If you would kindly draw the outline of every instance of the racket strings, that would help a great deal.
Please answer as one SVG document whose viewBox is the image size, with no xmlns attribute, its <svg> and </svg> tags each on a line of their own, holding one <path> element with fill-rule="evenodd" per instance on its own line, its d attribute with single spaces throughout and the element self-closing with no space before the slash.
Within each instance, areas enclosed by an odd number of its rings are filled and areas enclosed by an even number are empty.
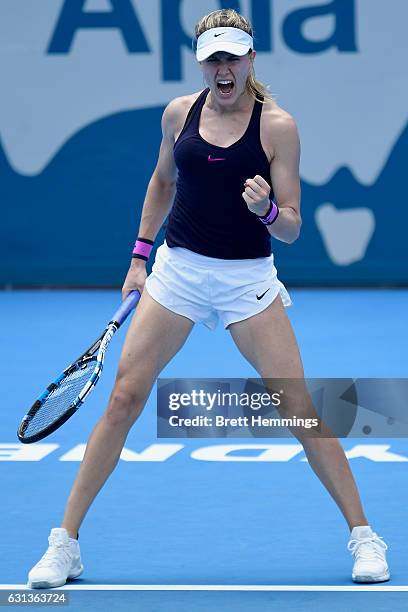
<svg viewBox="0 0 408 612">
<path fill-rule="evenodd" d="M 95 369 L 96 357 L 88 360 L 65 376 L 58 385 L 49 395 L 29 423 L 25 431 L 25 436 L 30 436 L 46 429 L 62 417 L 77 398 L 79 394 L 90 380 Z"/>
</svg>

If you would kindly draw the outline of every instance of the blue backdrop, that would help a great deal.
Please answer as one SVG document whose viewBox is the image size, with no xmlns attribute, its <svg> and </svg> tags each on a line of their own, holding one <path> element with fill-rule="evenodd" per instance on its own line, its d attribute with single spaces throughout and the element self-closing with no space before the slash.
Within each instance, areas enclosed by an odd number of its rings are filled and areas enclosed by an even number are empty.
<svg viewBox="0 0 408 612">
<path fill-rule="evenodd" d="M 0 281 L 1 285 L 121 286 L 129 264 L 129 254 L 137 232 L 147 185 L 157 160 L 161 137 L 160 118 L 169 99 L 203 89 L 200 70 L 189 47 L 194 24 L 205 13 L 223 6 L 234 6 L 252 19 L 255 29 L 256 75 L 269 85 L 278 103 L 296 117 L 302 142 L 302 235 L 295 244 L 273 242 L 280 279 L 291 285 L 379 285 L 408 283 L 408 244 L 405 236 L 408 218 L 403 164 L 408 152 L 405 62 L 408 45 L 404 29 L 408 16 L 406 0 L 396 0 L 392 7 L 380 0 L 346 0 L 315 4 L 310 0 L 297 0 L 289 4 L 267 0 L 239 2 L 210 2 L 103 0 L 46 0 L 34 9 L 23 2 L 4 0 L 0 8 L 0 58 L 4 89 L 0 111 L 0 201 L 3 209 L 0 230 Z M 162 243 L 162 231 L 155 244 Z M 393 51 L 384 52 L 389 43 Z"/>
</svg>

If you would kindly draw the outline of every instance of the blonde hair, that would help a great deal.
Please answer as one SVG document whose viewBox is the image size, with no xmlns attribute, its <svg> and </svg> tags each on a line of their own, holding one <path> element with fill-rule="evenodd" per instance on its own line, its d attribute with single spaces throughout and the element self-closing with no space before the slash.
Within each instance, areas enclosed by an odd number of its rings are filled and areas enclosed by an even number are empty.
<svg viewBox="0 0 408 612">
<path fill-rule="evenodd" d="M 200 35 L 211 28 L 220 27 L 235 27 L 241 29 L 253 37 L 253 30 L 249 21 L 233 9 L 220 9 L 212 12 L 202 17 L 195 27 L 195 36 L 197 40 Z M 265 85 L 256 78 L 253 66 L 253 62 L 251 61 L 250 71 L 247 79 L 246 90 L 252 97 L 260 101 L 258 97 L 262 96 L 269 99 L 274 99 L 268 90 L 268 86 Z M 248 55 L 253 51 L 250 48 Z"/>
</svg>

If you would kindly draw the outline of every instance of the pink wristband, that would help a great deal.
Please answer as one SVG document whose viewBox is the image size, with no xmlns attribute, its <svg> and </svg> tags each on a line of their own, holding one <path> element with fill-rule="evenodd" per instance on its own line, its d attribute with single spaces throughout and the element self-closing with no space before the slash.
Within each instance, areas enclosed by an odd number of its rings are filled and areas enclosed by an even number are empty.
<svg viewBox="0 0 408 612">
<path fill-rule="evenodd" d="M 137 238 L 132 254 L 132 258 L 138 258 L 147 261 L 149 257 L 153 247 L 153 241 L 147 239 L 141 238 Z"/>
<path fill-rule="evenodd" d="M 273 224 L 276 220 L 279 214 L 279 209 L 274 200 L 270 200 L 270 208 L 267 214 L 263 216 L 258 216 L 259 220 L 265 225 L 269 225 Z"/>
</svg>

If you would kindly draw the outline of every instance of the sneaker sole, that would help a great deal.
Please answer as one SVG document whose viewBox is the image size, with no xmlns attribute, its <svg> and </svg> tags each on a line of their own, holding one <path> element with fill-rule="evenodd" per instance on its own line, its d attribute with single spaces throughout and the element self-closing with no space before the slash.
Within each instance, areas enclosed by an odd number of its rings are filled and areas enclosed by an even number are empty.
<svg viewBox="0 0 408 612">
<path fill-rule="evenodd" d="M 370 583 L 375 582 L 379 582 L 388 581 L 390 578 L 390 573 L 388 572 L 381 576 L 375 577 L 374 577 L 367 575 L 352 575 L 352 580 L 355 582 Z"/>
<path fill-rule="evenodd" d="M 27 586 L 31 589 L 44 589 L 53 588 L 65 585 L 67 581 L 55 581 L 54 582 L 48 581 L 28 581 Z M 83 570 L 83 565 L 81 565 L 80 569 L 77 571 L 68 575 L 67 580 L 74 579 L 78 577 L 82 574 Z"/>
</svg>

